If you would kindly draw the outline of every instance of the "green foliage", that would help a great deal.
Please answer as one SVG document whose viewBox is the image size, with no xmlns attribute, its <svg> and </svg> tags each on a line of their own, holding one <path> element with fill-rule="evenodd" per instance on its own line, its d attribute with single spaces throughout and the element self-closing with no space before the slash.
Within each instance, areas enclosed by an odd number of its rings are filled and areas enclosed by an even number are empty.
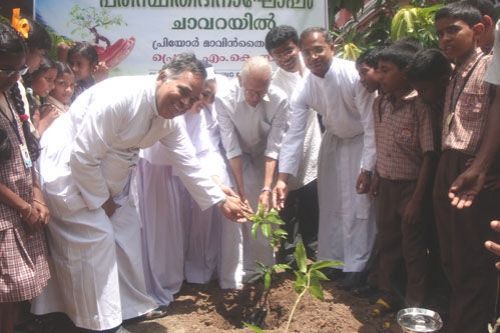
<svg viewBox="0 0 500 333">
<path fill-rule="evenodd" d="M 392 41 L 395 41 L 405 37 L 412 37 L 417 39 L 426 47 L 437 47 L 437 37 L 434 24 L 434 15 L 437 10 L 442 7 L 442 4 L 437 4 L 430 7 L 403 6 L 394 16 L 391 23 L 391 37 Z"/>
<path fill-rule="evenodd" d="M 112 16 L 110 11 L 106 8 L 86 7 L 84 8 L 75 3 L 70 11 L 70 16 L 71 18 L 70 23 L 77 27 L 70 34 L 78 34 L 83 37 L 93 36 L 90 29 L 94 29 L 100 27 L 107 29 L 112 26 L 118 25 L 116 26 L 126 25 L 126 23 L 121 16 Z"/>
<path fill-rule="evenodd" d="M 278 212 L 274 209 L 272 209 L 267 212 L 265 211 L 264 206 L 259 204 L 258 210 L 256 214 L 252 215 L 248 218 L 253 224 L 251 230 L 251 235 L 256 240 L 259 229 L 263 236 L 269 240 L 269 245 L 274 249 L 279 246 L 282 239 L 286 239 L 287 232 L 279 227 L 280 226 L 285 224 L 280 217 Z"/>
<path fill-rule="evenodd" d="M 287 333 L 296 309 L 302 298 L 307 291 L 312 296 L 320 300 L 324 299 L 323 287 L 320 282 L 329 280 L 321 270 L 321 269 L 329 267 L 336 267 L 342 265 L 342 263 L 338 261 L 318 261 L 308 265 L 305 248 L 302 242 L 299 242 L 295 249 L 294 255 L 298 269 L 294 271 L 295 276 L 294 289 L 298 295 L 293 307 L 289 315 L 286 327 L 284 332 Z"/>
<path fill-rule="evenodd" d="M 245 322 L 243 323 L 245 327 L 250 329 L 251 330 L 256 333 L 265 333 L 265 331 L 259 327 Z"/>
<path fill-rule="evenodd" d="M 357 14 L 364 6 L 364 1 L 362 0 L 333 0 L 329 1 L 329 6 L 336 9 L 345 9 L 349 11 L 355 18 Z"/>
</svg>

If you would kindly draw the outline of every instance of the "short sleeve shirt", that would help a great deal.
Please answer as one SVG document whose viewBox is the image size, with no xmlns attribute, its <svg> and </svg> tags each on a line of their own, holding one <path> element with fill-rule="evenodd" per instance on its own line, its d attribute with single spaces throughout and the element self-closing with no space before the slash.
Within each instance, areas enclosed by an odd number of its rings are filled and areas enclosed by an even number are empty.
<svg viewBox="0 0 500 333">
<path fill-rule="evenodd" d="M 396 102 L 392 103 L 387 95 L 378 96 L 374 103 L 375 138 L 377 155 L 376 170 L 380 176 L 387 179 L 404 180 L 414 180 L 418 178 L 420 167 L 425 153 L 435 150 L 433 130 L 430 113 L 430 109 L 418 96 L 415 90 Z"/>
</svg>

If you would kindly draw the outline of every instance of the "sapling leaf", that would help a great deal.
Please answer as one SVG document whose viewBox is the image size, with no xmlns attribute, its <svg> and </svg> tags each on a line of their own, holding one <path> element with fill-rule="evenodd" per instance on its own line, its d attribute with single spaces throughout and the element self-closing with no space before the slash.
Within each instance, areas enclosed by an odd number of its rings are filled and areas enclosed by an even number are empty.
<svg viewBox="0 0 500 333">
<path fill-rule="evenodd" d="M 306 274 L 307 270 L 306 253 L 305 248 L 301 240 L 296 246 L 296 248 L 294 252 L 294 256 L 296 260 L 299 271 Z"/>
<path fill-rule="evenodd" d="M 264 275 L 264 289 L 267 290 L 270 288 L 271 284 L 271 273 L 268 271 L 266 271 Z"/>
<path fill-rule="evenodd" d="M 253 239 L 256 239 L 257 237 L 257 231 L 259 227 L 259 223 L 258 222 L 254 222 L 251 228 L 251 234 Z"/>
<path fill-rule="evenodd" d="M 325 274 L 318 270 L 312 269 L 314 270 L 310 270 L 310 272 L 311 276 L 316 278 L 321 281 L 329 281 L 329 279 Z"/>
<path fill-rule="evenodd" d="M 262 272 L 265 272 L 269 270 L 269 267 L 260 262 L 256 261 L 256 264 Z"/>
<path fill-rule="evenodd" d="M 323 300 L 324 298 L 323 289 L 318 279 L 314 277 L 311 277 L 309 289 L 309 293 L 314 297 L 320 300 Z"/>
<path fill-rule="evenodd" d="M 279 237 L 279 238 L 283 238 L 285 239 L 288 234 L 286 231 L 280 228 L 278 228 L 273 231 L 273 234 Z"/>
<path fill-rule="evenodd" d="M 317 270 L 329 267 L 335 267 L 342 266 L 343 264 L 342 262 L 333 260 L 329 260 L 325 261 L 321 261 L 313 263 L 310 268 L 312 270 Z"/>
<path fill-rule="evenodd" d="M 291 269 L 290 265 L 286 264 L 276 264 L 272 266 L 272 269 L 275 271 L 279 269 L 285 270 L 290 269 Z"/>
<path fill-rule="evenodd" d="M 294 271 L 296 278 L 295 282 L 294 283 L 294 290 L 298 293 L 300 293 L 306 288 L 307 284 L 307 279 L 305 275 L 304 274 L 297 271 Z"/>
<path fill-rule="evenodd" d="M 248 328 L 254 332 L 259 333 L 265 333 L 265 331 L 259 327 L 245 322 L 243 323 L 246 328 Z"/>
<path fill-rule="evenodd" d="M 265 217 L 265 210 L 264 205 L 259 203 L 258 208 L 257 216 L 261 218 L 262 219 L 266 218 Z"/>
<path fill-rule="evenodd" d="M 265 238 L 269 238 L 271 236 L 272 230 L 271 225 L 266 223 L 262 223 L 264 224 L 261 224 L 261 229 L 262 233 Z"/>
</svg>

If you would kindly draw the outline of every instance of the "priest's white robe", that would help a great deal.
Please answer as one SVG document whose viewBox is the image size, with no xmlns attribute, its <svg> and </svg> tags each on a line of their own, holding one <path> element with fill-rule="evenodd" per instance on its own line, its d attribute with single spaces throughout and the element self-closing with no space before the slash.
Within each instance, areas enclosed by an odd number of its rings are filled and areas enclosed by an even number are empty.
<svg viewBox="0 0 500 333">
<path fill-rule="evenodd" d="M 41 141 L 42 149 L 40 160 L 40 180 L 52 217 L 48 227 L 48 241 L 54 269 L 48 288 L 33 302 L 32 311 L 37 314 L 53 312 L 65 312 L 76 326 L 93 330 L 104 330 L 118 326 L 123 320 L 140 315 L 154 308 L 156 304 L 146 293 L 141 256 L 139 221 L 134 202 L 128 193 L 131 169 L 136 165 L 139 148 L 148 147 L 159 141 L 167 147 L 172 157 L 172 163 L 179 166 L 181 176 L 191 179 L 200 197 L 200 204 L 206 208 L 222 200 L 225 196 L 217 186 L 201 170 L 199 166 L 191 163 L 194 157 L 192 149 L 187 148 L 177 122 L 160 117 L 156 108 L 156 76 L 112 77 L 101 82 L 85 91 L 72 105 L 69 112 L 56 119 L 53 124 L 44 134 Z M 107 217 L 101 206 L 110 197 L 122 205 L 111 218 Z"/>
<path fill-rule="evenodd" d="M 280 89 L 271 85 L 268 92 L 257 106 L 253 107 L 246 103 L 243 90 L 235 79 L 232 85 L 218 96 L 216 98 L 216 110 L 221 133 L 221 138 L 228 160 L 241 155 L 245 193 L 252 207 L 256 212 L 258 204 L 258 199 L 263 185 L 264 175 L 264 166 L 265 158 L 278 159 L 281 142 L 288 125 L 288 118 L 289 106 L 286 94 Z M 250 281 L 259 275 L 259 271 L 256 265 L 257 261 L 271 266 L 274 262 L 273 254 L 266 239 L 258 232 L 257 241 L 253 239 L 250 232 L 252 224 L 246 223 L 240 226 L 243 236 L 243 259 L 244 281 Z"/>
<path fill-rule="evenodd" d="M 323 79 L 309 72 L 294 92 L 291 104 L 290 127 L 284 140 L 280 154 L 280 172 L 296 175 L 298 171 L 309 112 L 309 108 L 316 110 L 322 117 L 326 130 L 323 136 L 320 151 L 318 173 L 318 194 L 320 213 L 318 240 L 318 260 L 338 260 L 344 262 L 343 271 L 348 272 L 358 272 L 363 270 L 372 250 L 376 232 L 372 203 L 368 195 L 360 195 L 356 193 L 355 184 L 361 169 L 372 170 L 375 162 L 375 152 L 372 107 L 374 96 L 366 91 L 359 81 L 359 76 L 352 62 L 333 57 L 331 67 Z"/>
<path fill-rule="evenodd" d="M 237 225 L 227 220 L 218 209 L 210 208 L 204 211 L 199 208 L 195 201 L 191 200 L 187 203 L 190 217 L 185 225 L 186 241 L 185 266 L 185 280 L 192 283 L 206 283 L 217 276 L 221 288 L 226 289 L 242 288 L 243 271 L 243 242 L 241 228 Z M 219 126 L 216 117 L 214 104 L 197 112 L 188 112 L 184 116 L 187 132 L 196 151 L 200 162 L 210 175 L 218 176 L 224 185 L 231 187 L 232 183 L 228 171 L 228 167 L 220 149 L 221 142 Z"/>
</svg>

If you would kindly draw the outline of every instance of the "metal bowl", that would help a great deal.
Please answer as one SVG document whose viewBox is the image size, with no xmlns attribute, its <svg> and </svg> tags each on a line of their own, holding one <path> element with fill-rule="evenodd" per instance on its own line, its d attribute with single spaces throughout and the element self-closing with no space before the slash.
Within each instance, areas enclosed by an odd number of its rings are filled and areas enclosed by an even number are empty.
<svg viewBox="0 0 500 333">
<path fill-rule="evenodd" d="M 408 308 L 400 310 L 397 314 L 397 320 L 398 324 L 402 327 L 405 333 L 419 333 L 438 332 L 442 328 L 443 324 L 442 320 L 438 313 L 431 310 L 420 308 Z"/>
</svg>

